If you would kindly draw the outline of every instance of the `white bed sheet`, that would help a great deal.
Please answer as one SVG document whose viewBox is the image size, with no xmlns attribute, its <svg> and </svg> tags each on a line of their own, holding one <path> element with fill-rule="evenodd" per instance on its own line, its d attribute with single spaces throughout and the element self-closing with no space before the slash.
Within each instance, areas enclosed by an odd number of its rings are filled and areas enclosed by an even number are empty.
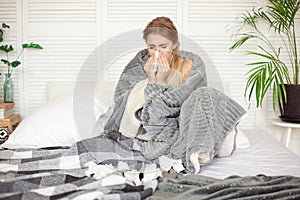
<svg viewBox="0 0 300 200">
<path fill-rule="evenodd" d="M 250 147 L 248 148 L 236 149 L 232 156 L 223 158 L 218 158 L 213 160 L 212 162 L 205 166 L 202 166 L 201 170 L 200 175 L 208 176 L 218 178 L 225 178 L 232 175 L 247 176 L 262 174 L 271 176 L 284 175 L 290 175 L 300 177 L 300 156 L 294 153 L 285 147 L 272 136 L 262 130 L 254 129 L 256 130 L 244 130 L 244 132 L 248 138 L 250 143 Z"/>
</svg>

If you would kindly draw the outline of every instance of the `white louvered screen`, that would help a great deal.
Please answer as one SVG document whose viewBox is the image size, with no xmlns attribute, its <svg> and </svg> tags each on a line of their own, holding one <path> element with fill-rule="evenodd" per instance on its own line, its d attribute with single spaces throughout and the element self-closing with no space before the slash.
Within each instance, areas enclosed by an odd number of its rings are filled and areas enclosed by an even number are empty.
<svg viewBox="0 0 300 200">
<path fill-rule="evenodd" d="M 234 0 L 221 0 L 217 1 L 199 0 L 189 0 L 186 4 L 184 13 L 184 34 L 197 43 L 204 51 L 212 61 L 213 65 L 205 66 L 208 74 L 208 82 L 221 80 L 228 83 L 230 87 L 230 95 L 247 109 L 248 108 L 248 104 L 243 96 L 246 76 L 244 76 L 248 69 L 245 64 L 253 61 L 253 57 L 245 56 L 245 52 L 241 49 L 230 53 L 228 48 L 233 44 L 232 37 L 232 33 L 236 30 L 233 25 L 238 21 L 237 17 L 241 16 L 241 14 L 257 5 L 257 0 L 244 1 Z M 255 125 L 256 114 L 255 113 L 255 105 L 252 104 L 251 108 L 248 112 L 246 119 L 241 122 L 243 128 L 253 128 Z M 256 50 L 255 43 L 254 41 L 248 45 L 247 50 Z M 194 49 L 190 44 L 186 44 L 188 48 Z M 205 55 L 199 55 L 203 57 Z"/>
<path fill-rule="evenodd" d="M 62 0 L 64 1 L 56 0 L 31 0 L 27 1 L 28 9 L 28 21 L 31 22 L 94 22 L 96 19 L 96 11 L 95 13 L 96 5 L 96 1 L 86 0 L 85 1 L 79 0 Z"/>
<path fill-rule="evenodd" d="M 205 0 L 189 0 L 188 3 L 188 13 L 187 11 L 188 18 L 190 22 L 203 22 L 207 23 L 214 22 L 220 23 L 221 22 L 232 22 L 237 18 L 235 17 L 240 16 L 241 12 L 241 11 L 248 10 L 252 9 L 256 4 L 257 1 L 253 0 L 246 1 L 236 0 L 217 0 L 213 1 Z"/>
<path fill-rule="evenodd" d="M 180 1 L 174 0 L 144 0 L 146 1 L 138 0 L 132 0 L 128 1 L 118 0 L 107 0 L 107 18 L 108 22 L 131 22 L 135 23 L 140 22 L 144 23 L 155 17 L 160 16 L 167 16 L 171 18 L 177 22 L 179 12 L 178 11 L 179 8 L 177 3 Z"/>
<path fill-rule="evenodd" d="M 108 70 L 105 75 L 105 79 L 112 80 L 117 80 L 122 70 L 138 51 L 146 48 L 145 42 L 142 38 L 142 31 L 151 20 L 157 17 L 164 16 L 170 17 L 176 25 L 179 31 L 181 31 L 181 16 L 182 2 L 179 0 L 132 0 L 128 1 L 116 0 L 106 0 L 103 6 L 104 17 L 103 20 L 103 29 L 104 41 L 108 41 L 105 47 L 104 66 L 109 66 Z"/>
<path fill-rule="evenodd" d="M 243 49 L 229 53 L 228 49 L 233 42 L 231 36 L 234 30 L 233 24 L 238 21 L 237 17 L 246 10 L 251 10 L 254 6 L 263 5 L 265 1 L 251 0 L 247 1 L 237 0 L 219 0 L 215 1 L 201 0 L 107 0 L 100 1 L 92 0 L 0 0 L 0 19 L 10 24 L 12 28 L 6 40 L 19 48 L 22 43 L 34 41 L 43 45 L 44 51 L 33 50 L 25 51 L 22 62 L 23 66 L 14 75 L 16 107 L 24 117 L 41 105 L 46 99 L 46 83 L 62 81 L 62 82 L 75 81 L 79 71 L 84 63 L 85 69 L 83 79 L 87 80 L 94 78 L 102 64 L 108 68 L 105 78 L 109 80 L 117 80 L 122 70 L 138 51 L 146 47 L 142 37 L 142 31 L 150 20 L 159 16 L 167 16 L 173 20 L 178 30 L 183 36 L 196 42 L 205 52 L 215 65 L 208 63 L 207 68 L 209 81 L 215 81 L 220 77 L 225 82 L 230 82 L 231 96 L 246 108 L 249 106 L 243 96 L 245 83 L 245 74 L 249 69 L 244 65 L 256 59 L 245 55 Z M 267 98 L 265 113 L 255 115 L 257 110 L 253 101 L 246 120 L 243 121 L 243 128 L 253 128 L 260 119 L 268 120 L 274 116 L 271 105 L 271 99 Z M 183 40 L 181 45 L 183 50 L 193 49 L 193 43 Z M 248 45 L 247 50 L 256 48 L 254 41 Z M 5 71 L 0 63 L 2 73 L 0 79 L 2 83 Z M 101 47 L 102 51 L 95 52 L 96 47 Z M 3 98 L 3 92 L 1 92 L 0 98 Z M 204 56 L 200 52 L 194 52 Z M 300 30 L 297 30 L 299 36 Z"/>
<path fill-rule="evenodd" d="M 2 28 L 2 23 L 7 23 L 10 27 L 10 29 L 5 29 L 3 42 L 0 43 L 0 45 L 12 45 L 15 50 L 9 54 L 10 61 L 13 61 L 17 56 L 20 51 L 21 45 L 21 37 L 20 33 L 21 29 L 20 30 L 21 20 L 20 22 L 21 17 L 19 12 L 18 12 L 21 7 L 21 0 L 0 0 L 0 25 Z M 14 91 L 15 106 L 14 110 L 18 113 L 20 108 L 19 101 L 19 97 L 20 87 L 19 80 L 20 82 L 18 70 L 14 70 L 12 76 L 13 77 Z M 7 73 L 7 66 L 1 62 L 0 65 L 0 102 L 3 102 L 3 85 L 5 77 L 5 73 Z M 0 59 L 6 59 L 6 55 L 0 51 Z"/>
<path fill-rule="evenodd" d="M 65 0 L 61 1 L 45 0 L 24 0 L 23 13 L 24 11 L 24 40 L 37 42 L 43 46 L 44 50 L 36 50 L 28 51 L 25 57 L 26 66 L 24 73 L 25 78 L 24 80 L 26 108 L 26 115 L 34 110 L 46 101 L 46 87 L 48 82 L 74 82 L 83 66 L 85 66 L 84 74 L 81 78 L 86 80 L 95 79 L 95 73 L 97 62 L 95 50 L 97 45 L 96 10 L 96 0 L 87 0 L 83 1 L 75 0 Z"/>
</svg>

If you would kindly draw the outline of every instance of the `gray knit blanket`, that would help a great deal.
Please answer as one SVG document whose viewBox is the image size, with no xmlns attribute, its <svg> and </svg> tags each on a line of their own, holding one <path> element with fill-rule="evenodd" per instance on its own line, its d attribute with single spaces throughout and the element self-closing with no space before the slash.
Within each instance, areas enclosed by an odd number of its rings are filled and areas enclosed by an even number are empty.
<svg viewBox="0 0 300 200">
<path fill-rule="evenodd" d="M 185 58 L 193 61 L 193 67 L 189 79 L 176 90 L 173 86 L 156 83 L 152 83 L 148 84 L 145 90 L 145 98 L 146 102 L 141 113 L 141 120 L 146 133 L 151 136 L 151 140 L 147 141 L 138 139 L 135 140 L 146 159 L 154 161 L 162 155 L 166 155 L 171 158 L 176 159 L 181 159 L 185 167 L 188 171 L 193 172 L 194 168 L 190 160 L 191 153 L 204 152 L 209 156 L 209 160 L 212 160 L 220 151 L 224 141 L 227 135 L 233 128 L 245 113 L 245 111 L 237 102 L 220 92 L 207 86 L 205 67 L 200 57 L 190 52 L 181 51 L 181 55 Z M 149 55 L 146 49 L 139 52 L 124 69 L 115 90 L 114 99 L 115 106 L 112 114 L 105 126 L 105 132 L 118 131 L 128 97 L 135 84 L 147 77 L 143 69 Z"/>
<path fill-rule="evenodd" d="M 184 199 L 193 200 L 226 200 L 230 199 L 249 200 L 258 200 L 263 199 L 267 200 L 280 199 L 289 200 L 296 199 L 300 199 L 300 178 L 291 176 L 268 176 L 260 174 L 255 176 L 245 176 L 247 177 L 233 176 L 223 179 L 219 179 L 198 175 L 184 175 L 171 172 L 164 173 L 162 178 L 159 178 L 158 190 L 150 197 L 146 199 L 151 200 L 180 200 Z"/>
</svg>

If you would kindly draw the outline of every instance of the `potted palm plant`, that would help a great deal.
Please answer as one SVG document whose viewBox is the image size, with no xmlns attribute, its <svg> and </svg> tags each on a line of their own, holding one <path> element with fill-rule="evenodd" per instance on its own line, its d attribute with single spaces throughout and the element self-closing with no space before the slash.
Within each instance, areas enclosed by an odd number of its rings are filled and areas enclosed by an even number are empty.
<svg viewBox="0 0 300 200">
<path fill-rule="evenodd" d="M 242 24 L 234 35 L 237 38 L 230 48 L 231 51 L 237 49 L 242 46 L 246 46 L 246 42 L 250 40 L 257 40 L 257 51 L 247 51 L 248 54 L 256 56 L 259 60 L 246 64 L 251 68 L 247 74 L 247 80 L 245 88 L 245 94 L 250 100 L 253 95 L 256 99 L 256 106 L 261 107 L 264 98 L 269 90 L 272 92 L 273 100 L 273 109 L 276 110 L 276 103 L 278 99 L 281 114 L 280 118 L 285 121 L 296 122 L 300 122 L 300 96 L 299 73 L 299 63 L 296 32 L 297 23 L 295 20 L 299 12 L 300 4 L 300 0 L 268 0 L 267 6 L 251 10 L 242 15 Z M 279 47 L 268 37 L 266 33 L 261 30 L 261 25 L 268 26 L 269 33 L 273 33 L 281 39 L 283 45 Z M 288 59 L 284 57 L 282 52 L 286 52 Z"/>
<path fill-rule="evenodd" d="M 14 50 L 13 46 L 11 45 L 1 45 L 0 47 L 0 51 L 4 52 L 5 56 L 5 57 L 0 60 L 3 64 L 7 66 L 7 72 L 5 75 L 5 79 L 3 88 L 4 92 L 4 102 L 13 102 L 14 100 L 14 89 L 12 79 L 12 74 L 13 70 L 19 66 L 20 66 L 21 62 L 20 63 L 19 59 L 25 49 L 42 49 L 42 47 L 38 44 L 31 43 L 29 44 L 25 43 L 23 44 L 22 45 L 22 50 L 18 55 L 12 62 L 10 59 L 9 54 L 13 52 Z M 3 22 L 0 29 L 0 42 L 2 42 L 5 29 L 9 29 L 11 27 Z"/>
</svg>

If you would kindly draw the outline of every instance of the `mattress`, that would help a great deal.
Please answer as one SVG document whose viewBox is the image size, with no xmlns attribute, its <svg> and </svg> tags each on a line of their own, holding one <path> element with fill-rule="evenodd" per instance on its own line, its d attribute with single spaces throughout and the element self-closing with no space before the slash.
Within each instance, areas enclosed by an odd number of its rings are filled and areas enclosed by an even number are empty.
<svg viewBox="0 0 300 200">
<path fill-rule="evenodd" d="M 244 130 L 244 132 L 248 138 L 250 143 L 250 147 L 237 149 L 230 157 L 218 158 L 213 160 L 212 162 L 205 166 L 202 166 L 200 174 L 206 176 L 218 178 L 225 178 L 233 175 L 244 176 L 251 176 L 261 174 L 272 176 L 290 175 L 300 177 L 300 156 L 294 153 L 285 147 L 272 136 L 262 130 L 255 129 L 253 130 Z"/>
</svg>

